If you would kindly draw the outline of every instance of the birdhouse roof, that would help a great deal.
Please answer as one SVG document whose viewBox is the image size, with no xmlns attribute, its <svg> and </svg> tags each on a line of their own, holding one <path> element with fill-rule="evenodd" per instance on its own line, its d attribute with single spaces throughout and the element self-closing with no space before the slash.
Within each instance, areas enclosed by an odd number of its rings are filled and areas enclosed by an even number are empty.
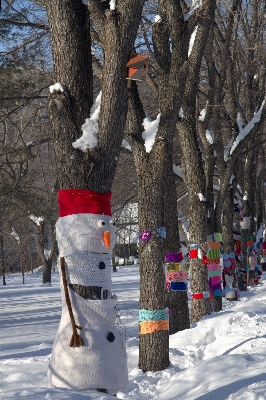
<svg viewBox="0 0 266 400">
<path fill-rule="evenodd" d="M 137 56 L 132 56 L 134 57 L 130 59 L 126 66 L 128 67 L 141 68 L 146 64 L 149 59 L 149 57 L 148 56 L 136 55 Z"/>
</svg>

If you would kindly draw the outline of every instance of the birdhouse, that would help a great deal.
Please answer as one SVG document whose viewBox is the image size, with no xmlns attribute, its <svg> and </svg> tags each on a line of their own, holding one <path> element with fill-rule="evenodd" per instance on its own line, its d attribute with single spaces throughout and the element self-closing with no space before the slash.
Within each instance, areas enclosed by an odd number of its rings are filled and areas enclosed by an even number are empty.
<svg viewBox="0 0 266 400">
<path fill-rule="evenodd" d="M 129 61 L 126 66 L 127 68 L 127 73 L 128 87 L 132 86 L 131 85 L 131 80 L 140 81 L 144 80 L 145 79 L 145 75 L 147 74 L 150 67 L 150 63 L 149 58 L 148 56 L 143 56 L 135 53 Z"/>
</svg>

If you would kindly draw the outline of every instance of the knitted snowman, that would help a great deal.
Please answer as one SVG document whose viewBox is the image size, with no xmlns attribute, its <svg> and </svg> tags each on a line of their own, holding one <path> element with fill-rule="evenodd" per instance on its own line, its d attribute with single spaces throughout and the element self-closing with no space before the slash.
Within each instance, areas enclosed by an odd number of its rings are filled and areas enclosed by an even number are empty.
<svg viewBox="0 0 266 400">
<path fill-rule="evenodd" d="M 128 378 L 125 342 L 115 324 L 116 316 L 115 310 L 116 299 L 111 296 L 111 255 L 115 240 L 115 225 L 112 219 L 110 202 L 111 194 L 100 194 L 88 190 L 70 189 L 59 191 L 58 197 L 60 212 L 60 216 L 56 224 L 56 233 L 61 264 L 60 276 L 62 299 L 62 312 L 61 319 L 54 343 L 52 354 L 48 369 L 48 386 L 82 389 L 106 389 L 108 393 L 113 394 L 127 386 Z M 86 299 L 80 296 L 72 289 L 75 285 L 98 288 L 99 296 L 92 299 Z M 73 332 L 69 307 L 66 297 L 69 297 L 73 319 L 79 329 L 80 345 L 74 345 L 70 343 Z M 67 285 L 63 285 L 64 275 Z"/>
</svg>

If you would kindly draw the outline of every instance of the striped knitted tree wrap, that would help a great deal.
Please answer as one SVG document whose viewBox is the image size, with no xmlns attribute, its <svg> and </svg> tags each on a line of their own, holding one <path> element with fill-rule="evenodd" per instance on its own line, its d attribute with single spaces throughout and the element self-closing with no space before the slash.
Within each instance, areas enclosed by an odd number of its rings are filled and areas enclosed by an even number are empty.
<svg viewBox="0 0 266 400">
<path fill-rule="evenodd" d="M 220 242 L 208 242 L 208 270 L 209 286 L 210 290 L 213 295 L 213 296 L 218 297 L 222 296 L 222 288 L 221 284 L 222 280 L 220 264 Z"/>
<path fill-rule="evenodd" d="M 162 310 L 154 310 L 152 311 L 143 309 L 139 310 L 139 316 L 140 334 L 145 334 L 152 333 L 158 331 L 165 330 L 169 330 L 169 312 L 167 307 L 166 309 Z"/>
</svg>

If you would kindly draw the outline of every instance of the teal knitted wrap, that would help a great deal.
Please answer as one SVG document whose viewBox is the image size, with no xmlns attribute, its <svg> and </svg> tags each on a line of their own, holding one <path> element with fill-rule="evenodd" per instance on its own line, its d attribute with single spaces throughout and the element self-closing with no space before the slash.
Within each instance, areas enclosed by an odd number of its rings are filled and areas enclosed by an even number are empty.
<svg viewBox="0 0 266 400">
<path fill-rule="evenodd" d="M 152 311 L 143 309 L 139 310 L 139 322 L 148 321 L 156 321 L 167 320 L 169 319 L 168 312 L 168 308 L 167 308 L 163 310 L 156 310 Z"/>
</svg>

